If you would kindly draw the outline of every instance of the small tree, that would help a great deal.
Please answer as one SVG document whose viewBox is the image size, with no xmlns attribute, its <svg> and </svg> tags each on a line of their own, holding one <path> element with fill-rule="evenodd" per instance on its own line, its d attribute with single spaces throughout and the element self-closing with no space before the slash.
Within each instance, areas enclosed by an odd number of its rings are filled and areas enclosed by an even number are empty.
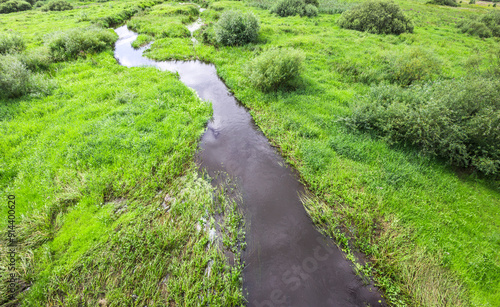
<svg viewBox="0 0 500 307">
<path fill-rule="evenodd" d="M 249 12 L 245 13 L 238 11 L 230 10 L 223 13 L 214 27 L 216 41 L 220 44 L 228 46 L 243 45 L 257 40 L 260 27 L 258 20 L 253 13 Z"/>
</svg>

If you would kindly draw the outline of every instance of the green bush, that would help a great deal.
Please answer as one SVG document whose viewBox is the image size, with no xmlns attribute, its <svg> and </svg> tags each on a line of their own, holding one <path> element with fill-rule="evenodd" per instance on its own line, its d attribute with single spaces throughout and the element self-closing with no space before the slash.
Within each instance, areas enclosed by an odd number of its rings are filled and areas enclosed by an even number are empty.
<svg viewBox="0 0 500 307">
<path fill-rule="evenodd" d="M 491 31 L 492 32 L 492 36 L 499 37 L 500 37 L 500 12 L 496 11 L 494 11 L 480 17 L 480 22 L 484 23 Z"/>
<path fill-rule="evenodd" d="M 426 3 L 431 4 L 442 5 L 445 6 L 457 7 L 460 5 L 454 0 L 432 0 Z"/>
<path fill-rule="evenodd" d="M 448 160 L 451 164 L 463 167 L 472 167 L 485 174 L 500 176 L 500 103 L 500 84 L 498 80 L 475 77 L 466 79 L 442 81 L 416 85 L 404 88 L 392 85 L 386 85 L 373 88 L 371 92 L 361 99 L 361 104 L 355 108 L 352 116 L 347 121 L 360 129 L 373 129 L 384 135 L 391 142 L 401 143 L 419 147 L 425 153 L 437 156 Z"/>
<path fill-rule="evenodd" d="M 39 71 L 47 70 L 52 62 L 50 56 L 49 51 L 45 48 L 38 48 L 36 49 L 30 49 L 29 51 L 18 56 L 22 63 L 30 70 L 34 72 Z"/>
<path fill-rule="evenodd" d="M 42 10 L 45 11 L 58 11 L 71 10 L 74 8 L 73 7 L 69 2 L 62 0 L 52 0 L 42 7 Z"/>
<path fill-rule="evenodd" d="M 52 83 L 43 76 L 39 74 L 33 74 L 17 56 L 13 55 L 0 55 L 0 99 L 20 97 L 28 93 L 34 95 L 47 94 L 51 91 L 53 87 Z"/>
<path fill-rule="evenodd" d="M 410 20 L 403 13 L 399 6 L 392 2 L 369 1 L 361 4 L 348 11 L 344 12 L 341 16 L 338 21 L 339 26 L 343 28 L 379 34 L 395 34 L 397 35 L 406 32 L 413 32 L 413 26 Z"/>
<path fill-rule="evenodd" d="M 105 29 L 95 27 L 85 28 L 86 29 L 76 28 L 61 32 L 56 32 L 49 36 L 46 42 L 51 56 L 56 61 L 62 61 L 75 58 L 80 56 L 84 57 L 89 53 L 100 52 L 113 45 L 117 35 Z"/>
<path fill-rule="evenodd" d="M 320 13 L 331 14 L 340 14 L 351 9 L 357 5 L 358 5 L 358 3 L 352 2 L 347 2 L 335 0 L 322 0 L 320 1 L 319 2 L 319 11 Z"/>
<path fill-rule="evenodd" d="M 429 51 L 416 47 L 418 48 L 413 48 L 408 52 L 404 52 L 392 57 L 387 64 L 388 77 L 386 78 L 391 82 L 398 83 L 399 85 L 406 86 L 418 81 L 430 80 L 435 75 L 439 74 L 441 65 L 439 61 Z"/>
<path fill-rule="evenodd" d="M 318 8 L 315 6 L 311 4 L 307 4 L 305 7 L 304 11 L 304 15 L 308 17 L 314 17 L 318 15 Z"/>
<path fill-rule="evenodd" d="M 483 15 L 479 18 L 475 19 L 462 20 L 457 23 L 457 27 L 459 28 L 461 32 L 481 37 L 482 38 L 486 38 L 494 36 L 496 37 L 500 37 L 500 12 L 495 12 L 495 11 Z"/>
<path fill-rule="evenodd" d="M 475 20 L 468 20 L 466 21 L 462 21 L 458 23 L 458 26 L 461 31 L 468 34 L 478 36 L 482 38 L 487 38 L 492 36 L 493 34 L 491 30 L 483 23 L 479 21 Z"/>
<path fill-rule="evenodd" d="M 254 42 L 257 40 L 260 27 L 258 20 L 252 12 L 243 13 L 237 11 L 230 10 L 223 13 L 218 21 L 214 26 L 215 38 L 218 43 L 226 46 L 243 45 L 247 43 Z"/>
<path fill-rule="evenodd" d="M 305 0 L 305 4 L 308 5 L 312 5 L 316 7 L 319 7 L 319 0 Z"/>
<path fill-rule="evenodd" d="M 25 43 L 23 39 L 20 35 L 14 33 L 10 34 L 6 33 L 2 33 L 1 35 L 0 33 L 0 54 L 16 53 L 24 51 L 26 47 Z"/>
<path fill-rule="evenodd" d="M 32 7 L 30 3 L 24 1 L 16 0 L 11 0 L 0 4 L 0 14 L 7 14 L 7 13 L 23 11 L 30 10 Z"/>
<path fill-rule="evenodd" d="M 251 61 L 248 67 L 248 73 L 250 82 L 257 88 L 263 91 L 268 91 L 275 90 L 279 88 L 293 88 L 303 68 L 303 64 L 305 56 L 301 51 L 290 48 L 284 49 L 271 49 L 264 52 Z"/>
<path fill-rule="evenodd" d="M 271 13 L 274 13 L 282 17 L 294 16 L 299 15 L 303 16 L 304 14 L 306 4 L 305 4 L 304 0 L 279 0 L 270 10 Z"/>
</svg>

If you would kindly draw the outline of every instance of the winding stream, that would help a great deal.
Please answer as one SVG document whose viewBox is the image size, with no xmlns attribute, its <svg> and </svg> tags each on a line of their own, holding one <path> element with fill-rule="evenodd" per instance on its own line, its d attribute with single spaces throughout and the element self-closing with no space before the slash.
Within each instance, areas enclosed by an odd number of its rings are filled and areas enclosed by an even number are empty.
<svg viewBox="0 0 500 307">
<path fill-rule="evenodd" d="M 195 61 L 173 61 L 157 62 L 141 56 L 146 47 L 135 50 L 130 45 L 138 36 L 124 26 L 115 30 L 120 37 L 115 46 L 115 56 L 120 64 L 128 67 L 143 66 L 154 66 L 160 69 L 179 73 L 181 82 L 196 91 L 201 99 L 211 101 L 213 106 L 213 118 L 209 123 L 200 143 L 199 157 L 202 167 L 211 175 L 224 171 L 237 180 L 242 195 L 246 227 L 247 248 L 242 254 L 245 265 L 243 287 L 249 306 L 367 306 L 385 306 L 380 294 L 372 285 L 365 286 L 341 252 L 331 240 L 323 237 L 315 228 L 302 205 L 299 195 L 305 191 L 294 170 L 290 168 L 257 127 L 248 111 L 231 95 L 223 82 L 217 75 L 214 65 Z"/>
</svg>

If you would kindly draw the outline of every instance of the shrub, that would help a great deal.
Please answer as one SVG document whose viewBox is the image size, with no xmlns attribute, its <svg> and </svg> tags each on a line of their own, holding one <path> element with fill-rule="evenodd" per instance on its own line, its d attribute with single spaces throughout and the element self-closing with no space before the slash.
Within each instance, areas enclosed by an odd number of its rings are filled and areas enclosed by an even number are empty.
<svg viewBox="0 0 500 307">
<path fill-rule="evenodd" d="M 371 93 L 361 99 L 361 105 L 355 108 L 352 116 L 347 121 L 360 129 L 374 129 L 385 136 L 390 141 L 419 147 L 423 152 L 446 159 L 449 163 L 464 167 L 473 167 L 479 171 L 486 174 L 500 175 L 500 101 L 500 82 L 492 79 L 476 77 L 468 79 L 449 80 L 411 86 L 407 88 L 402 88 L 392 85 L 379 86 L 372 89 Z"/>
<path fill-rule="evenodd" d="M 335 0 L 321 0 L 319 3 L 319 11 L 320 13 L 333 14 L 340 14 L 355 7 L 359 3 L 351 2 L 347 2 Z"/>
<path fill-rule="evenodd" d="M 482 38 L 486 38 L 494 36 L 496 37 L 500 37 L 500 12 L 491 12 L 476 19 L 463 20 L 457 23 L 457 27 L 464 33 L 481 37 Z"/>
<path fill-rule="evenodd" d="M 312 5 L 316 7 L 319 7 L 319 0 L 305 0 L 305 4 L 308 5 Z"/>
<path fill-rule="evenodd" d="M 40 48 L 36 49 L 30 49 L 29 52 L 21 54 L 18 56 L 22 63 L 30 70 L 34 72 L 43 70 L 47 70 L 52 61 L 51 60 L 49 52 L 46 48 Z"/>
<path fill-rule="evenodd" d="M 414 48 L 408 52 L 399 54 L 390 59 L 387 68 L 389 81 L 397 83 L 403 86 L 409 85 L 417 81 L 430 80 L 434 75 L 439 73 L 441 64 L 433 55 L 433 54 L 421 48 Z"/>
<path fill-rule="evenodd" d="M 0 98 L 9 98 L 18 97 L 23 95 L 28 92 L 29 88 L 30 76 L 30 72 L 26 68 L 24 64 L 16 57 L 12 55 L 8 55 L 4 56 L 0 56 Z"/>
<path fill-rule="evenodd" d="M 307 4 L 305 7 L 304 11 L 304 15 L 308 17 L 314 17 L 318 15 L 318 8 L 315 6 L 311 4 Z"/>
<path fill-rule="evenodd" d="M 0 4 L 0 14 L 4 14 L 8 13 L 15 12 L 30 10 L 32 7 L 30 3 L 24 1 L 16 0 L 11 0 Z"/>
<path fill-rule="evenodd" d="M 304 14 L 306 4 L 305 4 L 304 0 L 280 0 L 270 9 L 271 13 L 274 13 L 282 17 L 294 16 L 299 15 L 303 16 Z"/>
<path fill-rule="evenodd" d="M 369 1 L 361 4 L 348 11 L 344 12 L 338 20 L 338 24 L 343 28 L 361 31 L 365 31 L 377 34 L 395 34 L 397 35 L 406 32 L 413 32 L 413 26 L 410 20 L 405 16 L 400 8 L 397 4 L 390 2 Z"/>
<path fill-rule="evenodd" d="M 2 33 L 4 34 L 0 34 L 0 54 L 4 55 L 8 53 L 16 53 L 24 51 L 26 47 L 25 43 L 23 39 L 20 35 L 16 34 L 12 33 L 14 34 Z"/>
<path fill-rule="evenodd" d="M 0 98 L 14 98 L 22 96 L 29 93 L 35 95 L 48 94 L 54 87 L 52 83 L 43 76 L 39 74 L 33 74 L 19 58 L 17 55 L 12 55 L 0 55 Z"/>
<path fill-rule="evenodd" d="M 250 12 L 246 13 L 231 10 L 223 13 L 214 27 L 215 37 L 217 42 L 223 45 L 231 46 L 238 45 L 243 45 L 247 43 L 256 41 L 258 37 L 258 33 L 260 28 L 259 22 L 253 13 Z"/>
<path fill-rule="evenodd" d="M 491 31 L 493 36 L 498 37 L 500 37 L 500 12 L 493 11 L 480 17 L 480 22 L 484 23 Z"/>
<path fill-rule="evenodd" d="M 454 0 L 432 0 L 427 2 L 429 4 L 443 5 L 444 6 L 458 7 L 460 5 Z"/>
<path fill-rule="evenodd" d="M 492 36 L 493 34 L 491 30 L 483 23 L 476 20 L 468 20 L 466 21 L 462 21 L 457 24 L 460 30 L 464 33 L 481 37 L 482 38 L 487 38 Z"/>
<path fill-rule="evenodd" d="M 62 32 L 56 32 L 49 36 L 46 42 L 51 56 L 55 61 L 61 61 L 75 58 L 79 56 L 85 56 L 89 53 L 100 52 L 111 46 L 116 41 L 116 35 L 107 30 L 95 27 L 92 27 L 84 29 L 78 28 L 72 29 Z"/>
<path fill-rule="evenodd" d="M 248 69 L 249 80 L 255 87 L 263 91 L 268 91 L 275 90 L 281 87 L 293 87 L 303 68 L 303 64 L 305 57 L 301 51 L 290 48 L 284 49 L 271 49 L 263 53 L 250 62 Z"/>
<path fill-rule="evenodd" d="M 67 1 L 61 0 L 52 0 L 42 7 L 42 10 L 45 11 L 57 11 L 72 10 L 73 8 L 73 6 L 69 3 Z"/>
</svg>

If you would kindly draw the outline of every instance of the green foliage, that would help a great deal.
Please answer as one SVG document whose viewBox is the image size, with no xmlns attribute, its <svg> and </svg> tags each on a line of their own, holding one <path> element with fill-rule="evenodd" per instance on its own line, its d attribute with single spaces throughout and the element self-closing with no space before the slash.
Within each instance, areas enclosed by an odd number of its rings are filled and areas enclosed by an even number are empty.
<svg viewBox="0 0 500 307">
<path fill-rule="evenodd" d="M 482 38 L 488 38 L 492 36 L 493 34 L 491 30 L 482 22 L 475 20 L 469 20 L 465 21 L 460 21 L 457 25 L 461 32 L 466 33 L 472 35 L 478 36 Z"/>
<path fill-rule="evenodd" d="M 364 99 L 364 103 L 353 113 L 352 122 L 356 127 L 366 129 L 374 129 L 385 135 L 391 142 L 400 142 L 420 147 L 424 153 L 441 157 L 447 160 L 451 164 L 463 167 L 473 167 L 484 174 L 500 176 L 500 130 L 496 128 L 500 123 L 500 82 L 495 80 L 480 78 L 470 79 L 450 80 L 413 86 L 403 89 L 393 86 L 385 86 L 375 87 Z"/>
<path fill-rule="evenodd" d="M 228 46 L 242 45 L 253 42 L 257 40 L 260 27 L 257 17 L 251 12 L 242 13 L 241 11 L 230 10 L 223 13 L 214 27 L 215 37 L 216 41 L 220 44 Z"/>
<path fill-rule="evenodd" d="M 146 34 L 139 34 L 136 40 L 132 43 L 132 47 L 137 48 L 143 47 L 144 46 L 153 41 L 155 39 L 151 36 Z"/>
<path fill-rule="evenodd" d="M 319 11 L 320 13 L 331 14 L 340 14 L 355 7 L 355 6 L 359 4 L 355 2 L 347 2 L 336 0 L 320 0 L 319 3 Z"/>
<path fill-rule="evenodd" d="M 319 7 L 319 0 L 305 0 L 305 4 L 307 5 L 309 4 L 314 6 Z"/>
<path fill-rule="evenodd" d="M 486 38 L 494 36 L 496 37 L 500 37 L 500 12 L 493 11 L 483 15 L 478 18 L 474 18 L 462 20 L 457 23 L 457 27 L 464 33 L 481 37 L 482 38 Z"/>
<path fill-rule="evenodd" d="M 426 3 L 431 4 L 441 5 L 445 6 L 457 7 L 460 5 L 455 1 L 457 0 L 432 0 Z"/>
<path fill-rule="evenodd" d="M 73 9 L 73 5 L 68 2 L 64 0 L 52 0 L 43 6 L 42 9 L 44 11 L 60 11 L 71 10 Z"/>
<path fill-rule="evenodd" d="M 303 69 L 303 63 L 305 59 L 304 53 L 298 50 L 291 48 L 275 48 L 264 52 L 251 61 L 248 67 L 248 74 L 250 82 L 257 88 L 266 92 L 282 88 L 293 88 Z"/>
<path fill-rule="evenodd" d="M 0 4 L 0 14 L 5 14 L 15 12 L 30 10 L 32 8 L 31 4 L 25 1 L 17 0 L 10 0 L 8 1 Z"/>
<path fill-rule="evenodd" d="M 108 30 L 96 27 L 83 28 L 85 29 L 79 28 L 71 29 L 66 31 L 56 32 L 49 36 L 46 42 L 52 58 L 57 61 L 62 61 L 76 58 L 77 57 L 84 57 L 89 53 L 93 53 L 102 51 L 112 46 L 116 39 L 116 35 Z"/>
<path fill-rule="evenodd" d="M 318 14 L 318 10 L 317 6 L 311 4 L 307 4 L 304 9 L 304 16 L 311 17 L 316 17 Z"/>
<path fill-rule="evenodd" d="M 4 55 L 10 53 L 16 53 L 24 51 L 26 49 L 26 45 L 21 35 L 14 33 L 11 34 L 7 33 L 1 33 L 0 36 L 0 55 L 2 54 Z"/>
<path fill-rule="evenodd" d="M 413 27 L 412 23 L 408 17 L 406 17 L 398 5 L 392 2 L 367 1 L 342 14 L 338 21 L 339 26 L 343 28 L 379 34 L 396 34 L 396 35 L 407 32 L 413 33 Z"/>
<path fill-rule="evenodd" d="M 93 22 L 105 28 L 114 27 L 115 27 L 122 24 L 129 19 L 134 15 L 138 13 L 141 9 L 139 7 L 133 6 L 135 7 L 125 9 L 115 14 L 109 15 L 110 16 L 100 17 L 98 18 Z"/>
<path fill-rule="evenodd" d="M 30 73 L 18 58 L 12 55 L 8 55 L 4 56 L 0 56 L 0 98 L 9 98 L 22 96 L 28 92 L 30 87 L 30 79 L 31 75 Z"/>
<path fill-rule="evenodd" d="M 405 86 L 409 85 L 417 81 L 430 80 L 435 75 L 439 74 L 441 65 L 440 63 L 431 52 L 425 50 L 422 48 L 416 47 L 405 53 L 400 53 L 390 58 L 387 67 L 388 74 L 387 79 L 392 82 Z"/>
<path fill-rule="evenodd" d="M 270 12 L 277 14 L 278 16 L 285 17 L 299 15 L 304 15 L 304 12 L 306 4 L 305 4 L 304 0 L 279 0 L 270 10 Z"/>
<path fill-rule="evenodd" d="M 13 55 L 0 55 L 0 98 L 16 98 L 26 94 L 39 95 L 51 93 L 53 86 L 44 76 L 32 73 L 18 57 Z"/>
<path fill-rule="evenodd" d="M 52 62 L 49 52 L 46 48 L 38 48 L 36 49 L 31 49 L 24 53 L 19 55 L 18 57 L 27 68 L 33 72 L 47 70 Z"/>
</svg>

